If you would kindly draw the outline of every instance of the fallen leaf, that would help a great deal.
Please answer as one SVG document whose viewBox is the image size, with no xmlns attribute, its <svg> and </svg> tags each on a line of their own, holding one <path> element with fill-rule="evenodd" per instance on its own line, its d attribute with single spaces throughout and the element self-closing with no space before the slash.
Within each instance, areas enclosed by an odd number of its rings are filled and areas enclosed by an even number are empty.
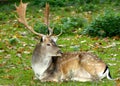
<svg viewBox="0 0 120 86">
<path fill-rule="evenodd" d="M 116 66 L 116 63 L 107 63 L 111 66 Z"/>
<path fill-rule="evenodd" d="M 25 65 L 24 70 L 31 70 L 31 67 L 27 66 L 26 67 Z"/>
<path fill-rule="evenodd" d="M 19 49 L 18 47 L 17 53 L 22 53 L 24 50 L 23 46 L 22 48 L 21 46 Z M 18 55 L 19 57 L 19 54 Z"/>
<path fill-rule="evenodd" d="M 15 56 L 21 57 L 23 56 L 19 53 Z"/>
<path fill-rule="evenodd" d="M 6 69 L 5 72 L 6 73 L 10 72 L 10 69 Z"/>
<path fill-rule="evenodd" d="M 21 36 L 27 36 L 28 32 L 24 31 L 25 32 L 20 32 Z"/>
<path fill-rule="evenodd" d="M 25 54 L 30 54 L 32 52 L 28 51 L 24 51 Z"/>
<path fill-rule="evenodd" d="M 86 40 L 84 40 L 79 43 L 86 43 Z"/>
<path fill-rule="evenodd" d="M 10 59 L 11 58 L 11 54 L 8 54 L 8 55 L 3 58 Z"/>
<path fill-rule="evenodd" d="M 5 63 L 1 63 L 0 66 L 1 67 L 5 66 Z"/>
<path fill-rule="evenodd" d="M 120 36 L 114 36 L 113 39 L 115 40 L 119 40 L 120 38 Z"/>
<path fill-rule="evenodd" d="M 113 43 L 107 46 L 106 46 L 102 48 L 106 48 L 104 49 L 114 47 L 116 46 L 116 43 L 114 41 Z"/>
<path fill-rule="evenodd" d="M 117 54 L 111 54 L 111 56 L 115 57 L 119 55 Z"/>
<path fill-rule="evenodd" d="M 0 53 L 2 53 L 6 50 L 0 50 Z"/>
<path fill-rule="evenodd" d="M 23 47 L 27 46 L 27 43 L 23 42 L 21 42 L 23 46 Z"/>
<path fill-rule="evenodd" d="M 97 37 L 95 37 L 91 39 L 95 40 L 98 40 L 100 38 Z"/>
<path fill-rule="evenodd" d="M 8 79 L 13 80 L 14 78 L 15 77 L 11 75 L 7 75 L 2 77 L 5 79 Z"/>
<path fill-rule="evenodd" d="M 116 81 L 116 86 L 120 86 L 120 78 L 118 78 L 114 81 Z"/>
<path fill-rule="evenodd" d="M 15 33 L 15 35 L 13 35 L 13 38 L 21 38 L 22 37 L 19 33 Z"/>
<path fill-rule="evenodd" d="M 2 56 L 0 56 L 0 59 L 2 59 Z"/>
<path fill-rule="evenodd" d="M 108 37 L 107 37 L 103 39 L 104 42 L 109 43 L 110 41 Z"/>
</svg>

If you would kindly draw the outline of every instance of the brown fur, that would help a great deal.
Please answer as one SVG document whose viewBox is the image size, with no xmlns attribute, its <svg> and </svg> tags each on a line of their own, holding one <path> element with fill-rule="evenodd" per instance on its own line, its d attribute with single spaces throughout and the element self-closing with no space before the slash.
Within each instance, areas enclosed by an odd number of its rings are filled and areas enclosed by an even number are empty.
<svg viewBox="0 0 120 86">
<path fill-rule="evenodd" d="M 47 71 L 48 71 L 48 76 L 41 81 L 55 81 L 70 80 L 75 77 L 81 78 L 83 77 L 84 79 L 84 74 L 86 74 L 85 78 L 87 77 L 87 73 L 89 75 L 90 73 L 90 76 L 88 76 L 88 80 L 86 79 L 85 81 L 90 81 L 98 78 L 98 73 L 100 72 L 104 72 L 106 65 L 103 61 L 96 56 L 90 53 L 86 52 L 68 52 L 70 53 L 65 53 L 61 56 L 63 57 L 52 57 L 52 59 L 54 59 L 51 64 Z M 50 69 L 51 71 L 53 73 L 50 73 Z M 84 82 L 83 78 L 82 80 L 80 78 L 81 82 L 83 79 Z"/>
</svg>

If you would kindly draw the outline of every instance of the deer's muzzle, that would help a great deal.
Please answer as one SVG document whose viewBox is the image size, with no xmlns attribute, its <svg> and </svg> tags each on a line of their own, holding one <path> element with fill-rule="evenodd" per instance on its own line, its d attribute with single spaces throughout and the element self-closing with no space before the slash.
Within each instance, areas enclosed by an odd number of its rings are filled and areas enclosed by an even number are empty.
<svg viewBox="0 0 120 86">
<path fill-rule="evenodd" d="M 57 56 L 62 56 L 63 52 L 60 50 L 57 51 Z"/>
</svg>

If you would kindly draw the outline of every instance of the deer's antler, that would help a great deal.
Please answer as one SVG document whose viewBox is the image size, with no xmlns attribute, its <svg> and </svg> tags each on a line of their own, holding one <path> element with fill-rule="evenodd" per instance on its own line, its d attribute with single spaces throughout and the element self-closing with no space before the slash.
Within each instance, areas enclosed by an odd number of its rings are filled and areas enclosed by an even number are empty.
<svg viewBox="0 0 120 86">
<path fill-rule="evenodd" d="M 21 0 L 20 5 L 17 7 L 15 4 L 17 15 L 18 13 L 19 18 L 17 18 L 18 21 L 26 26 L 28 30 L 29 30 L 33 33 L 41 37 L 41 36 L 45 36 L 44 35 L 36 32 L 34 30 L 31 26 L 28 25 L 26 18 L 26 10 L 28 3 L 23 3 L 22 0 Z"/>
<path fill-rule="evenodd" d="M 49 31 L 49 35 L 50 37 L 53 33 L 53 29 L 51 27 L 50 29 L 49 22 L 49 11 L 50 7 L 48 3 L 46 3 L 45 11 L 44 16 L 45 18 L 44 19 L 45 25 L 47 25 Z"/>
</svg>

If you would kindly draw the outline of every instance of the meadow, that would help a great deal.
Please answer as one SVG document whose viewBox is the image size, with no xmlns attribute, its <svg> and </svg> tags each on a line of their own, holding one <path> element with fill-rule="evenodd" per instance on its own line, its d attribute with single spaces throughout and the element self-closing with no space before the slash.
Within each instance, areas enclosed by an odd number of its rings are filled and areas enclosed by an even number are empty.
<svg viewBox="0 0 120 86">
<path fill-rule="evenodd" d="M 38 80 L 34 80 L 34 74 L 32 69 L 31 68 L 31 59 L 33 50 L 36 44 L 40 42 L 40 38 L 38 37 L 26 30 L 24 26 L 18 22 L 15 16 L 16 15 L 17 16 L 16 12 L 15 11 L 14 3 L 8 3 L 6 4 L 1 4 L 0 7 L 0 86 L 117 86 L 118 83 L 120 83 L 120 80 L 112 81 L 106 79 L 106 78 L 101 81 L 85 82 L 75 82 L 77 81 L 61 82 L 57 83 L 53 82 L 41 82 Z M 58 34 L 62 27 L 63 29 L 63 33 L 58 39 L 57 43 L 60 47 L 63 52 L 86 51 L 92 52 L 101 58 L 109 67 L 113 78 L 120 78 L 120 39 L 118 36 L 108 37 L 94 37 L 87 35 L 82 34 L 83 29 L 87 27 L 97 16 L 101 16 L 103 14 L 107 11 L 112 11 L 119 14 L 120 6 L 115 4 L 116 3 L 106 3 L 104 4 L 97 4 L 92 6 L 93 8 L 89 6 L 85 8 L 85 6 L 78 6 L 80 5 L 74 6 L 52 7 L 51 6 L 50 13 L 50 18 L 51 26 L 52 26 L 59 31 L 54 33 Z M 37 5 L 33 5 L 29 4 L 28 6 L 27 13 L 27 17 L 29 24 L 33 25 L 37 30 L 41 28 L 38 22 L 43 23 L 44 16 L 43 15 L 44 11 L 44 7 L 38 7 Z M 78 18 L 83 19 L 82 24 L 81 23 Z M 45 32 L 45 28 L 42 28 L 43 32 L 44 34 Z M 63 23 L 60 22 L 63 20 Z M 57 27 L 62 26 L 59 28 Z"/>
</svg>

